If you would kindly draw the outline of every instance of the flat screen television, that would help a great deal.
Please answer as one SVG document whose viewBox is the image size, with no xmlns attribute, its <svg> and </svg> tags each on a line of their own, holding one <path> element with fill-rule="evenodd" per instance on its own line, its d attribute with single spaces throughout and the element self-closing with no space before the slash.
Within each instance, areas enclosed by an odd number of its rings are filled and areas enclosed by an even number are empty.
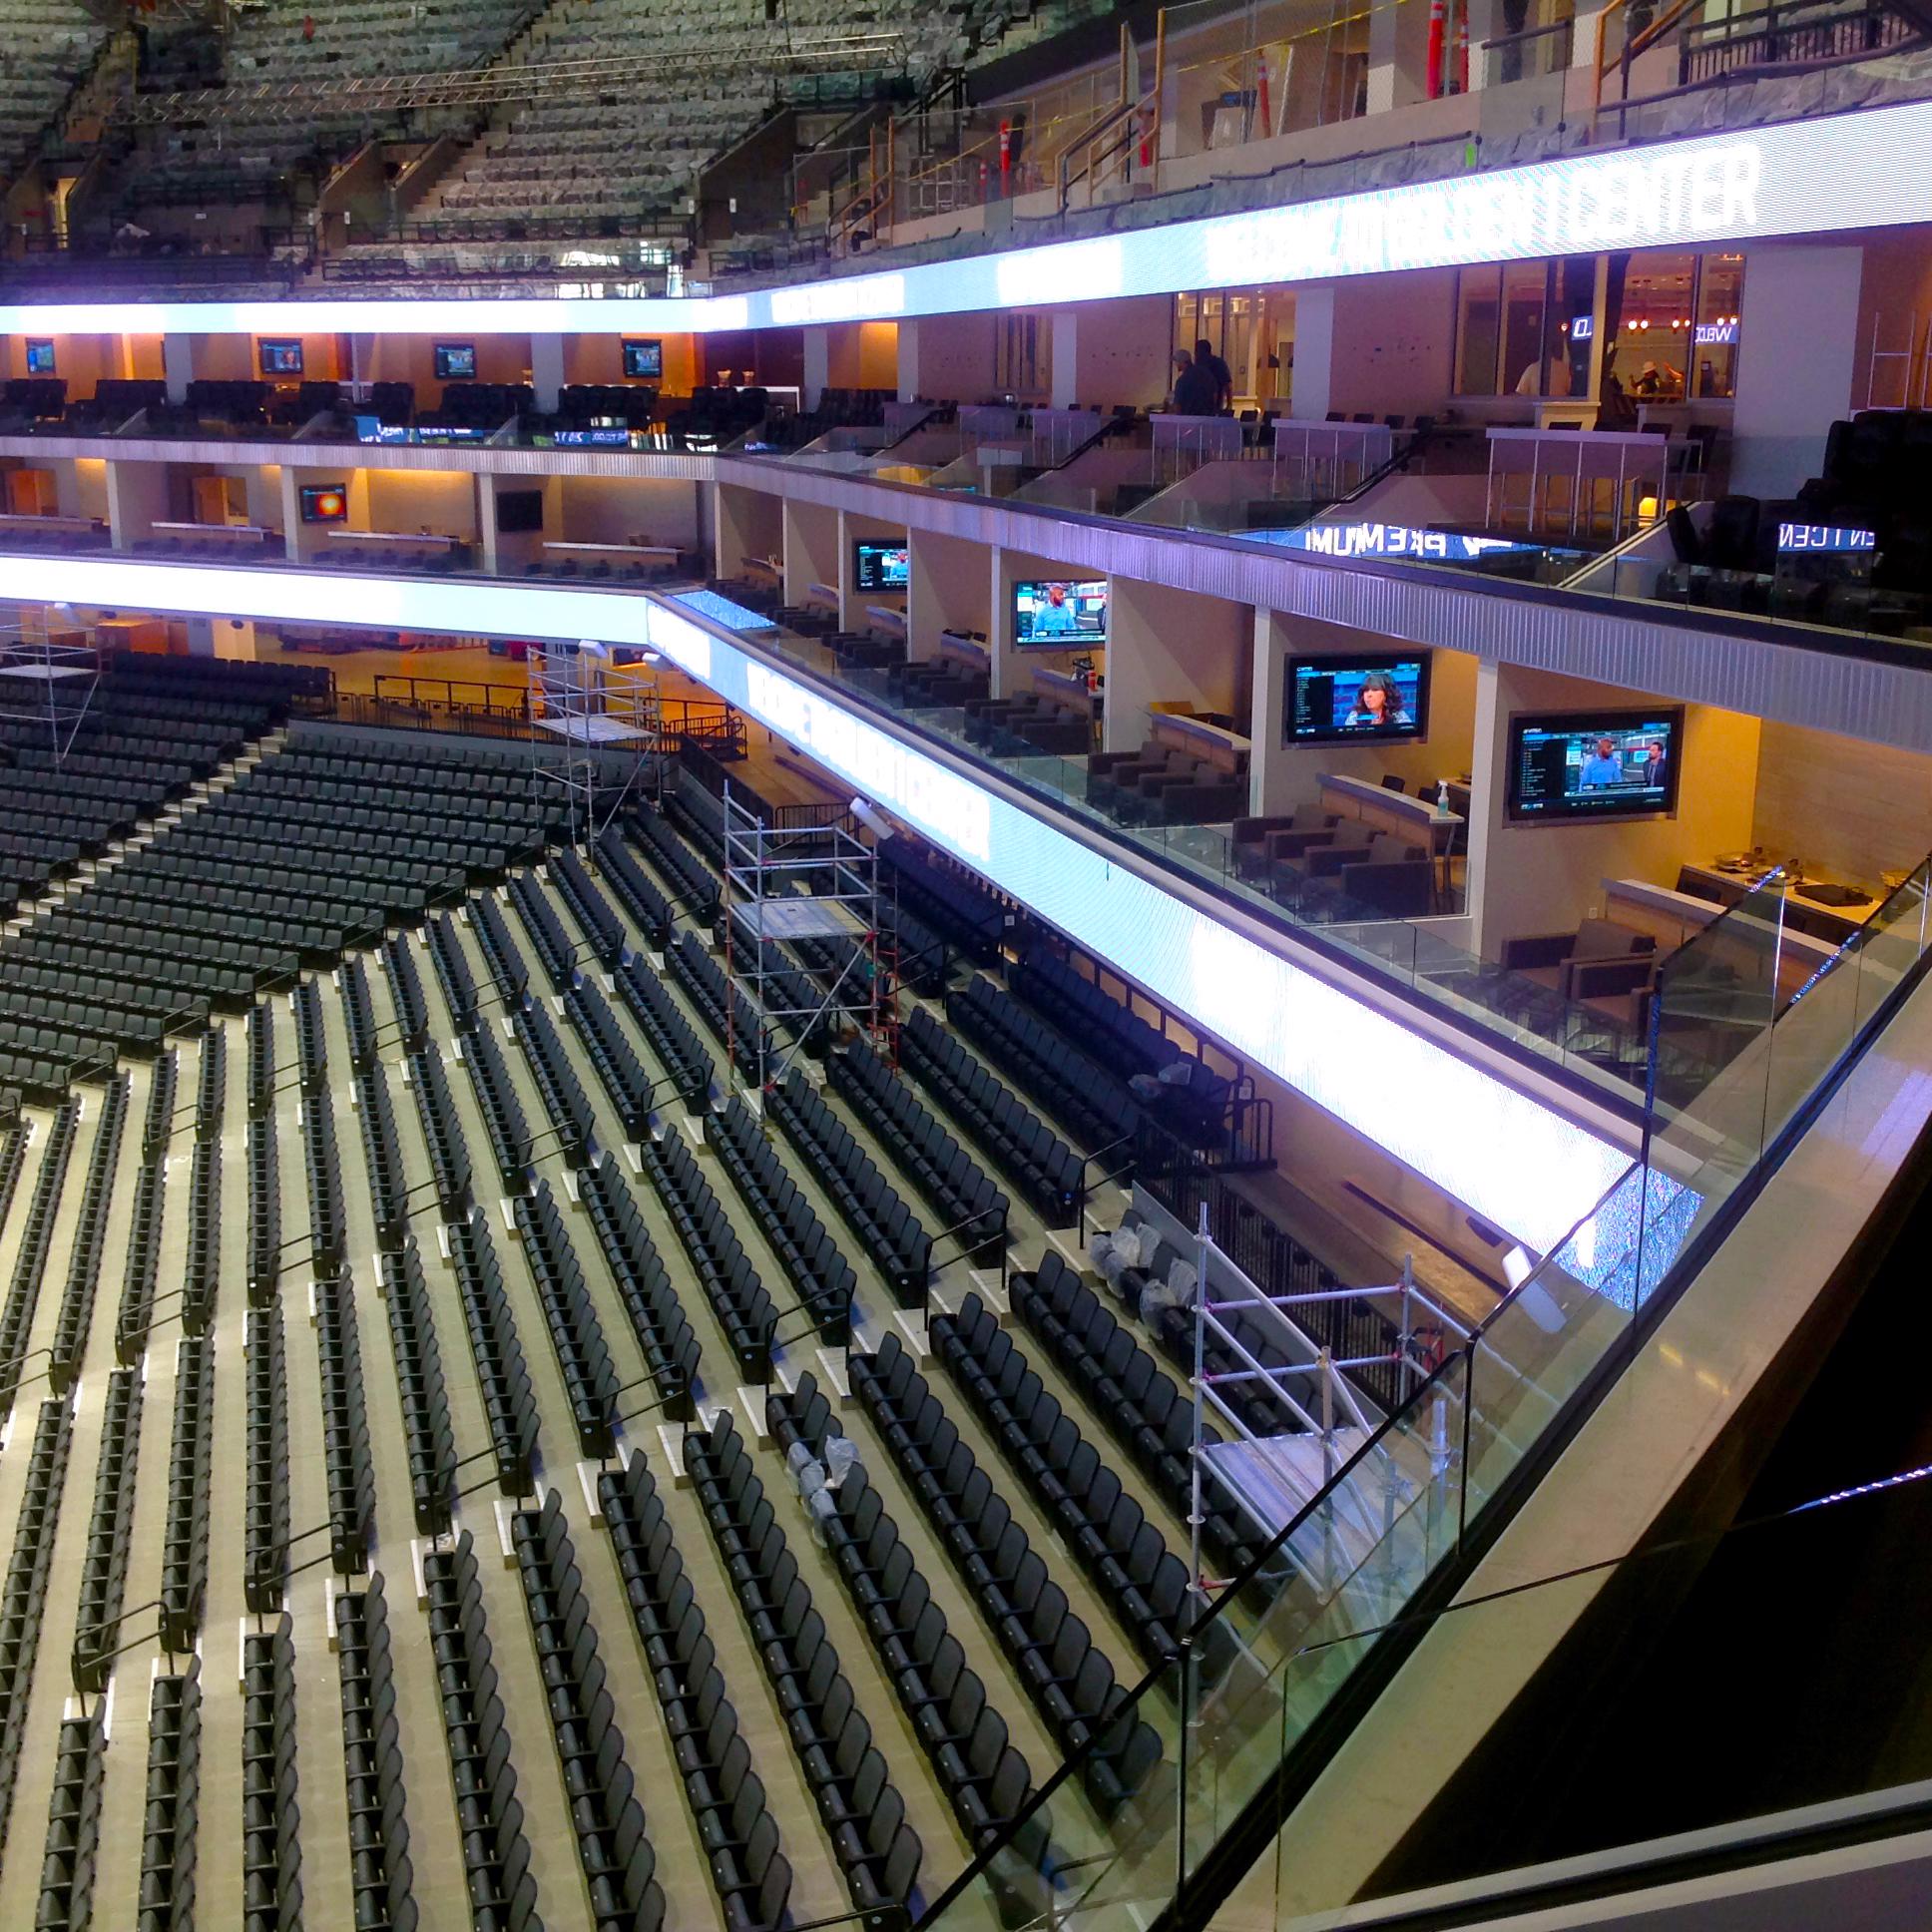
<svg viewBox="0 0 1932 1932">
<path fill-rule="evenodd" d="M 1427 734 L 1431 652 L 1421 651 L 1316 657 L 1289 656 L 1286 663 L 1283 743 L 1290 746 L 1360 741 L 1399 742 L 1422 740 Z"/>
<path fill-rule="evenodd" d="M 627 379 L 660 380 L 663 375 L 663 346 L 661 340 L 625 339 L 622 344 L 623 372 Z"/>
<path fill-rule="evenodd" d="M 1670 814 L 1676 807 L 1685 716 L 1681 707 L 1651 710 L 1613 710 L 1513 717 L 1510 725 L 1506 810 L 1512 822 L 1545 823 Z"/>
<path fill-rule="evenodd" d="M 342 484 L 300 486 L 299 495 L 299 510 L 301 521 L 306 524 L 345 523 L 348 513 L 346 486 Z"/>
<path fill-rule="evenodd" d="M 56 374 L 56 360 L 55 343 L 49 339 L 30 339 L 26 341 L 25 352 L 26 373 L 30 376 L 50 376 Z"/>
<path fill-rule="evenodd" d="M 299 338 L 259 338 L 257 350 L 260 375 L 264 377 L 291 375 L 298 376 L 303 373 L 303 345 Z"/>
<path fill-rule="evenodd" d="M 475 343 L 439 342 L 433 345 L 432 355 L 434 374 L 440 380 L 471 380 L 478 374 Z"/>
<path fill-rule="evenodd" d="M 544 495 L 541 489 L 509 491 L 499 491 L 496 498 L 496 525 L 499 533 L 516 533 L 539 532 L 544 528 Z"/>
<path fill-rule="evenodd" d="M 1014 645 L 1020 649 L 1047 650 L 1076 650 L 1106 645 L 1108 637 L 1108 585 L 1107 581 L 1017 580 L 1013 587 Z"/>
<path fill-rule="evenodd" d="M 854 585 L 860 593 L 904 592 L 909 586 L 909 549 L 907 545 L 857 539 L 854 544 Z"/>
</svg>

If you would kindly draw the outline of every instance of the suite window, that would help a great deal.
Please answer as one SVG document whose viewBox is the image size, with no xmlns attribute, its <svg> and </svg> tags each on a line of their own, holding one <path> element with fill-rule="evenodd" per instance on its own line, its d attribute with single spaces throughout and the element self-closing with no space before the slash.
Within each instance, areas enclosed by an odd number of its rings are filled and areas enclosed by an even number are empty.
<svg viewBox="0 0 1932 1932">
<path fill-rule="evenodd" d="M 1739 252 L 1705 255 L 1699 262 L 1696 304 L 1691 338 L 1690 394 L 1698 398 L 1728 398 L 1734 396 L 1741 317 L 1743 258 Z"/>
</svg>

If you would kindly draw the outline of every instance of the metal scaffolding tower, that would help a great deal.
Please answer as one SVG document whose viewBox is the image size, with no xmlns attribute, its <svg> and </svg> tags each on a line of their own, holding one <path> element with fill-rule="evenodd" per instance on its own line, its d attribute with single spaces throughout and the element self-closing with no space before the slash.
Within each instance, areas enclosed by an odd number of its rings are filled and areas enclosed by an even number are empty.
<svg viewBox="0 0 1932 1932">
<path fill-rule="evenodd" d="M 615 816 L 651 755 L 662 753 L 657 676 L 641 677 L 612 664 L 608 645 L 588 640 L 532 651 L 529 661 L 534 784 L 555 784 L 566 794 L 570 841 L 575 847 L 588 847 Z M 542 756 L 546 741 L 563 746 L 564 756 L 555 762 Z M 599 818 L 600 795 L 610 801 Z"/>
<path fill-rule="evenodd" d="M 759 1021 L 751 1089 L 760 1096 L 780 1083 L 806 1036 L 841 1020 L 873 1041 L 887 1036 L 896 1021 L 892 983 L 881 960 L 878 863 L 874 851 L 857 836 L 847 809 L 830 805 L 795 807 L 786 823 L 772 826 L 746 806 L 726 780 L 723 794 L 724 888 L 722 901 L 727 985 L 742 995 Z M 818 962 L 816 976 L 801 970 L 779 947 L 811 948 Z M 727 1002 L 726 1066 L 735 1070 L 737 1053 L 732 1002 Z M 774 1031 L 790 1036 L 781 1046 Z"/>
<path fill-rule="evenodd" d="M 45 611 L 21 606 L 0 625 L 0 724 L 23 724 L 31 727 L 31 737 L 46 747 L 57 767 L 63 763 L 100 684 L 100 650 L 90 641 L 49 631 Z"/>
</svg>

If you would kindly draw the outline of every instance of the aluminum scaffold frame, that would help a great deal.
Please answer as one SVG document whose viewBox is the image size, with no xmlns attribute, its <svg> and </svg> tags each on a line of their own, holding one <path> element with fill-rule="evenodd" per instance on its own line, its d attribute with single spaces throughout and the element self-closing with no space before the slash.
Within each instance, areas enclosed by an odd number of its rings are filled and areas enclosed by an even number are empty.
<svg viewBox="0 0 1932 1932">
<path fill-rule="evenodd" d="M 722 803 L 724 858 L 722 909 L 726 983 L 743 996 L 758 1020 L 752 1099 L 762 1112 L 762 1097 L 783 1080 L 806 1037 L 839 1016 L 871 1040 L 881 1037 L 881 1005 L 892 993 L 880 968 L 879 880 L 876 853 L 857 836 L 846 808 L 795 807 L 796 821 L 772 827 L 740 801 L 726 778 Z M 815 939 L 852 941 L 826 986 L 793 961 L 775 951 L 779 943 Z M 726 1001 L 726 1067 L 736 1080 L 735 1001 Z M 774 1025 L 792 1036 L 774 1058 Z M 806 1005 L 792 988 L 802 985 L 818 996 Z"/>
<path fill-rule="evenodd" d="M 533 791 L 549 781 L 563 789 L 569 818 L 569 844 L 590 856 L 597 836 L 613 821 L 650 757 L 663 755 L 664 746 L 659 724 L 659 689 L 655 670 L 649 679 L 626 675 L 614 677 L 608 646 L 586 640 L 548 648 L 531 660 L 531 703 Z M 620 785 L 612 786 L 607 775 L 610 754 L 636 754 Z M 543 732 L 565 748 L 562 762 L 545 761 Z M 610 799 L 600 821 L 598 808 L 601 793 Z"/>
<path fill-rule="evenodd" d="M 48 628 L 45 611 L 16 608 L 9 619 L 0 622 L 0 723 L 22 723 L 46 728 L 46 742 L 56 768 L 60 768 L 89 710 L 100 681 L 101 653 L 93 643 L 60 641 Z"/>
</svg>

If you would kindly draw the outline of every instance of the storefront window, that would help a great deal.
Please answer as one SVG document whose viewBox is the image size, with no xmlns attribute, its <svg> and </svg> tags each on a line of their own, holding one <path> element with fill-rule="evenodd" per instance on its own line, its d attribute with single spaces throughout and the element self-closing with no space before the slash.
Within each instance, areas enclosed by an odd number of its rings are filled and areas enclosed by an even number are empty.
<svg viewBox="0 0 1932 1932">
<path fill-rule="evenodd" d="M 1740 323 L 1743 258 L 1738 252 L 1705 256 L 1701 259 L 1691 349 L 1691 394 L 1699 398 L 1728 398 L 1734 396 Z"/>
<path fill-rule="evenodd" d="M 1501 336 L 1501 269 L 1492 267 L 1463 269 L 1459 277 L 1458 325 L 1455 393 L 1469 395 L 1498 394 L 1498 367 Z"/>
<path fill-rule="evenodd" d="M 1682 402 L 1687 395 L 1695 257 L 1688 253 L 1643 252 L 1629 255 L 1623 278 L 1621 301 L 1613 306 L 1613 326 L 1608 347 L 1616 351 L 1615 369 L 1629 398 L 1637 404 Z"/>
</svg>

